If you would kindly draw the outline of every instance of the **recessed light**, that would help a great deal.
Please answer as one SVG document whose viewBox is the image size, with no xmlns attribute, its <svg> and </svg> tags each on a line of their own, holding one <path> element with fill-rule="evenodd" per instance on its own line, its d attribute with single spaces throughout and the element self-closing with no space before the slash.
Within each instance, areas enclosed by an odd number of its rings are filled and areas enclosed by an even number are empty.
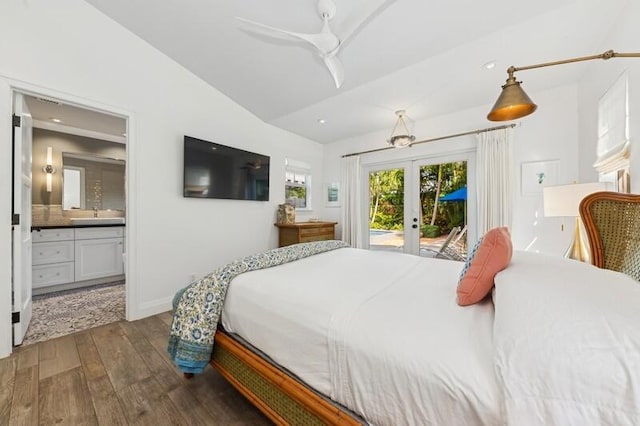
<svg viewBox="0 0 640 426">
<path fill-rule="evenodd" d="M 53 117 L 51 118 L 50 119 L 50 120 L 56 123 L 61 123 L 62 121 L 62 120 L 58 118 Z"/>
<path fill-rule="evenodd" d="M 489 70 L 495 68 L 496 64 L 496 61 L 491 61 L 482 65 L 482 68 Z"/>
<path fill-rule="evenodd" d="M 319 124 L 324 124 L 326 123 L 325 119 L 319 119 L 317 120 Z"/>
</svg>

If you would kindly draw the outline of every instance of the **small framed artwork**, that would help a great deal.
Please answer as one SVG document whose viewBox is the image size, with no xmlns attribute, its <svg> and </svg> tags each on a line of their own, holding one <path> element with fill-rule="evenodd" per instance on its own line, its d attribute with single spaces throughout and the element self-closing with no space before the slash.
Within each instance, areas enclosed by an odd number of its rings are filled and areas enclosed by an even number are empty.
<svg viewBox="0 0 640 426">
<path fill-rule="evenodd" d="M 340 184 L 337 182 L 332 182 L 330 183 L 326 183 L 324 187 L 324 191 L 325 203 L 326 207 L 340 207 Z"/>
<path fill-rule="evenodd" d="M 558 183 L 558 174 L 559 160 L 546 160 L 548 161 L 525 162 L 521 164 L 521 189 L 522 195 L 534 195 L 543 193 L 543 187 L 557 185 Z"/>
</svg>

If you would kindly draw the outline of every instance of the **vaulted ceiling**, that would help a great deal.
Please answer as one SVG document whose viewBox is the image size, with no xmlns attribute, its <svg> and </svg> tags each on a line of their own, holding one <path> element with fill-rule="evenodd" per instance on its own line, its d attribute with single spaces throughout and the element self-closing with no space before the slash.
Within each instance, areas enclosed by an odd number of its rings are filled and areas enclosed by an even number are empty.
<svg viewBox="0 0 640 426">
<path fill-rule="evenodd" d="M 410 120 L 418 120 L 484 104 L 492 104 L 506 78 L 506 67 L 600 53 L 603 42 L 628 0 L 543 0 L 520 2 L 509 0 L 390 0 L 342 47 L 338 55 L 344 65 L 344 85 L 337 90 L 321 58 L 304 44 L 257 32 L 234 17 L 241 17 L 283 29 L 304 33 L 318 32 L 323 24 L 316 10 L 317 0 L 188 0 L 153 2 L 137 0 L 86 0 L 92 5 L 170 57 L 263 120 L 316 141 L 326 143 L 356 135 L 393 127 L 396 109 L 405 109 Z M 518 73 L 518 79 L 526 81 L 527 92 L 536 91 L 576 81 L 586 65 L 575 65 Z M 359 14 L 368 0 L 335 0 L 337 11 L 330 28 L 339 30 L 349 18 Z M 485 69 L 482 65 L 495 60 L 495 69 Z"/>
</svg>

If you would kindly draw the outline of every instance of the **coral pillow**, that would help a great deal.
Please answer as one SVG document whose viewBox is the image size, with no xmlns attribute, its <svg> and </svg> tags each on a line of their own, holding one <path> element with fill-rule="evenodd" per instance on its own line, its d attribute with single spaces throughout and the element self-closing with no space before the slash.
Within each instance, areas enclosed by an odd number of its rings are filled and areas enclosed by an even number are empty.
<svg viewBox="0 0 640 426">
<path fill-rule="evenodd" d="M 460 278 L 457 289 L 458 303 L 461 307 L 477 303 L 486 297 L 491 291 L 494 285 L 494 278 L 496 274 L 506 268 L 510 262 L 512 255 L 512 245 L 508 228 L 503 227 L 490 230 L 481 238 L 471 252 L 463 269 Z"/>
</svg>

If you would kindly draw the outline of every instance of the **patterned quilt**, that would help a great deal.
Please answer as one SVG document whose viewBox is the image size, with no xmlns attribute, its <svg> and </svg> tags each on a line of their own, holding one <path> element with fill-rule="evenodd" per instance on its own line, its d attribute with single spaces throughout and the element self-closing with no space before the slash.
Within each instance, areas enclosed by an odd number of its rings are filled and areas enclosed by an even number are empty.
<svg viewBox="0 0 640 426">
<path fill-rule="evenodd" d="M 184 373 L 200 373 L 210 361 L 217 325 L 220 318 L 227 289 L 232 279 L 242 273 L 272 267 L 335 249 L 348 247 L 347 243 L 334 240 L 298 244 L 271 250 L 237 260 L 219 268 L 198 281 L 177 292 L 173 300 L 174 313 L 168 345 L 168 352 L 175 363 Z"/>
</svg>

